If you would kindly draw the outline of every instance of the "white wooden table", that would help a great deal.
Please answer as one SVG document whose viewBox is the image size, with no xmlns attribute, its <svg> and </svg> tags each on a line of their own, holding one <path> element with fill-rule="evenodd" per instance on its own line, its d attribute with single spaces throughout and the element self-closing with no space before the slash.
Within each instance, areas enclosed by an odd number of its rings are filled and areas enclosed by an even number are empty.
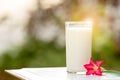
<svg viewBox="0 0 120 80">
<path fill-rule="evenodd" d="M 4 70 L 7 72 L 22 79 L 23 80 L 23 79 L 26 80 L 120 80 L 120 76 L 115 74 L 109 73 L 103 73 L 103 76 L 87 76 L 86 77 L 85 72 L 81 72 L 76 74 L 74 73 L 68 73 L 66 72 L 66 68 L 64 67 L 59 67 L 57 68 L 26 68 L 14 70 Z"/>
</svg>

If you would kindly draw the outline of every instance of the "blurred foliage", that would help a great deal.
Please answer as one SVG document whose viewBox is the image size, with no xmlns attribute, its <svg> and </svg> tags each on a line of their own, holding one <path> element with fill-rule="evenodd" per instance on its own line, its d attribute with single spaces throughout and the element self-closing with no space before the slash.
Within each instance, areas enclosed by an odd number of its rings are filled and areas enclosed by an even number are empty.
<svg viewBox="0 0 120 80">
<path fill-rule="evenodd" d="M 103 62 L 104 62 L 102 66 L 108 69 L 116 69 L 120 68 L 120 64 L 119 63 L 120 59 L 120 55 L 116 55 L 118 54 L 116 46 L 113 38 L 110 33 L 106 33 L 104 30 L 100 30 L 100 28 L 98 32 L 98 29 L 96 33 L 96 31 L 94 31 L 95 30 L 97 29 L 95 29 L 93 30 L 93 40 L 92 43 L 93 41 L 92 53 L 93 59 L 98 61 L 99 60 L 103 60 Z"/>
<path fill-rule="evenodd" d="M 28 42 L 22 47 L 16 49 L 12 51 L 7 51 L 9 52 L 4 53 L 4 55 L 0 56 L 0 59 L 3 61 L 0 61 L 0 69 L 7 69 L 16 68 L 31 67 L 49 67 L 53 66 L 53 67 L 57 66 L 55 67 L 60 66 L 65 66 L 65 48 L 58 48 L 55 44 L 54 42 L 47 43 L 39 41 L 39 40 L 32 38 L 28 39 Z"/>
</svg>

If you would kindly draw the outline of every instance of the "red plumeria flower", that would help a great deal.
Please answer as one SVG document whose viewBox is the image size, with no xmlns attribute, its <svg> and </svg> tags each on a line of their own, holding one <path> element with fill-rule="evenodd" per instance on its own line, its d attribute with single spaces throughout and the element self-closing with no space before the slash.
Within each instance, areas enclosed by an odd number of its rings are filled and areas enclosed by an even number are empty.
<svg viewBox="0 0 120 80">
<path fill-rule="evenodd" d="M 90 58 L 90 63 L 89 64 L 85 64 L 84 66 L 86 69 L 87 70 L 86 75 L 92 75 L 90 74 L 95 75 L 102 76 L 102 71 L 100 67 L 103 62 L 104 61 L 97 61 L 96 63 L 91 59 Z"/>
</svg>

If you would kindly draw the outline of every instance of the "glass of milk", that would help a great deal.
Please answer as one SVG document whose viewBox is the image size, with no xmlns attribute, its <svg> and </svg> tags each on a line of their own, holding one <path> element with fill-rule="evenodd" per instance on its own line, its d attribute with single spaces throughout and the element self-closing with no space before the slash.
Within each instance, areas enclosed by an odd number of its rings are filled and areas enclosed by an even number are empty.
<svg viewBox="0 0 120 80">
<path fill-rule="evenodd" d="M 67 22 L 65 23 L 66 37 L 66 60 L 67 72 L 80 72 L 85 70 L 83 65 L 87 64 L 88 63 L 89 63 L 91 57 L 92 41 L 92 22 L 90 21 L 84 21 L 80 22 Z"/>
</svg>

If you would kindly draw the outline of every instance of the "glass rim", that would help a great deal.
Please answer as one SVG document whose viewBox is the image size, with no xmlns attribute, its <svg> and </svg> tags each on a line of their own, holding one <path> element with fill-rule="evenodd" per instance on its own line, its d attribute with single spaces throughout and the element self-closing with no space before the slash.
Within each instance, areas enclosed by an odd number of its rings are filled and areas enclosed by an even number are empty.
<svg viewBox="0 0 120 80">
<path fill-rule="evenodd" d="M 91 22 L 93 21 L 66 21 L 65 23 L 66 27 L 72 27 L 70 28 L 75 27 L 79 27 L 84 28 L 89 27 L 87 28 L 92 28 L 93 23 Z"/>
</svg>

